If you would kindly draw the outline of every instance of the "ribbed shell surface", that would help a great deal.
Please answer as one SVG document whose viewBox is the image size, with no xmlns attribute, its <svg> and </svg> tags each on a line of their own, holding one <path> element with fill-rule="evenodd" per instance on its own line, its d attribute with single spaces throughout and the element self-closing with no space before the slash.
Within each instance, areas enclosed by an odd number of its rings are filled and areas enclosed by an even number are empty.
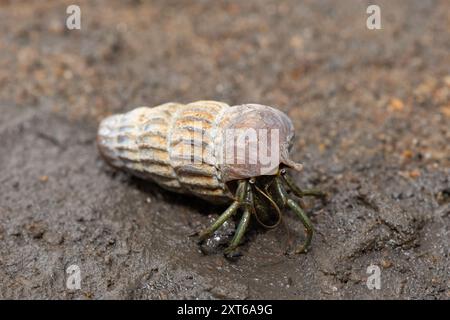
<svg viewBox="0 0 450 320">
<path fill-rule="evenodd" d="M 215 140 L 219 132 L 219 125 L 224 113 L 230 108 L 227 104 L 214 101 L 200 101 L 188 104 L 168 103 L 153 108 L 141 107 L 127 113 L 110 116 L 102 121 L 100 125 L 97 140 L 100 151 L 103 156 L 111 165 L 128 171 L 137 176 L 151 180 L 166 189 L 181 193 L 189 193 L 213 202 L 222 201 L 227 201 L 232 198 L 224 183 L 221 181 L 216 159 Z M 194 147 L 201 151 L 200 159 L 186 159 L 186 151 Z M 198 141 L 202 145 L 192 146 L 192 141 Z"/>
</svg>

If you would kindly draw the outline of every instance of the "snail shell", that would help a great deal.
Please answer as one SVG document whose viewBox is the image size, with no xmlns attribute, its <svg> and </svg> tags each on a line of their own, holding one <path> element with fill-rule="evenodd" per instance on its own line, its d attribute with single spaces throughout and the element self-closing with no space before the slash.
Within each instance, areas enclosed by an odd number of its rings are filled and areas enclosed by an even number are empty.
<svg viewBox="0 0 450 320">
<path fill-rule="evenodd" d="M 187 104 L 168 103 L 151 108 L 140 107 L 127 113 L 109 116 L 100 123 L 97 138 L 97 142 L 100 153 L 110 165 L 129 172 L 134 175 L 154 182 L 166 189 L 174 192 L 192 194 L 212 202 L 226 202 L 232 199 L 228 183 L 236 180 L 259 176 L 277 174 L 280 163 L 301 171 L 302 165 L 289 160 L 289 152 L 294 136 L 294 130 L 291 120 L 282 112 L 272 107 L 255 104 L 248 104 L 232 106 L 216 101 L 199 101 Z M 226 134 L 230 132 L 239 132 L 252 127 L 255 131 L 277 129 L 278 136 L 270 136 L 265 141 L 269 150 L 276 150 L 279 155 L 276 162 L 271 162 L 269 167 L 261 165 L 259 161 L 253 163 L 247 159 L 252 152 L 252 145 L 245 139 L 238 143 L 240 137 L 232 136 L 233 143 L 227 143 Z"/>
</svg>

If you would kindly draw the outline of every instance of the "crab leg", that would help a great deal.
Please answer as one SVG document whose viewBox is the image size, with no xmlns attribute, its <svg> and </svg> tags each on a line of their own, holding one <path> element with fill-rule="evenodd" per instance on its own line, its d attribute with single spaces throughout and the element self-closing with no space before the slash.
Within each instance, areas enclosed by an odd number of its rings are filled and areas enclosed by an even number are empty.
<svg viewBox="0 0 450 320">
<path fill-rule="evenodd" d="M 229 246 L 225 249 L 224 253 L 227 255 L 232 255 L 233 251 L 238 247 L 245 233 L 250 221 L 251 215 L 250 211 L 248 207 L 245 207 L 243 215 L 237 228 L 234 236 Z"/>
<path fill-rule="evenodd" d="M 237 198 L 227 209 L 226 211 L 221 214 L 213 224 L 202 232 L 199 236 L 199 242 L 200 244 L 206 239 L 212 235 L 222 224 L 236 213 L 239 208 L 243 203 L 243 199 L 244 199 L 247 187 L 247 181 L 241 181 L 236 192 Z"/>
<path fill-rule="evenodd" d="M 287 201 L 287 205 L 293 210 L 300 219 L 304 226 L 306 230 L 306 239 L 303 245 L 299 247 L 295 250 L 295 253 L 302 253 L 307 252 L 309 246 L 311 242 L 312 238 L 314 232 L 312 224 L 310 220 L 306 214 L 300 206 L 293 200 L 289 198 Z"/>
<path fill-rule="evenodd" d="M 281 176 L 288 186 L 293 192 L 296 196 L 301 197 L 299 198 L 306 196 L 311 196 L 319 198 L 324 198 L 326 197 L 326 193 L 316 189 L 307 189 L 303 190 L 298 187 L 295 183 L 293 179 L 284 171 L 282 170 Z"/>
<path fill-rule="evenodd" d="M 277 177 L 275 180 L 275 188 L 277 195 L 281 200 L 284 203 L 299 217 L 304 226 L 306 230 L 306 239 L 303 245 L 296 249 L 294 253 L 301 253 L 306 252 L 311 242 L 314 231 L 311 221 L 303 210 L 293 199 L 289 198 L 286 191 L 280 181 Z"/>
</svg>

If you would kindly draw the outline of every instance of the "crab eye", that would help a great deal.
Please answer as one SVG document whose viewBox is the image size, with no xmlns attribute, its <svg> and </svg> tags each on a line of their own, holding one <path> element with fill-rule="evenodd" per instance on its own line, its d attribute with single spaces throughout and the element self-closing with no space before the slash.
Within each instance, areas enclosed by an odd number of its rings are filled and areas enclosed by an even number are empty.
<svg viewBox="0 0 450 320">
<path fill-rule="evenodd" d="M 255 183 L 255 179 L 253 178 L 252 177 L 249 181 L 250 184 L 254 184 Z"/>
</svg>

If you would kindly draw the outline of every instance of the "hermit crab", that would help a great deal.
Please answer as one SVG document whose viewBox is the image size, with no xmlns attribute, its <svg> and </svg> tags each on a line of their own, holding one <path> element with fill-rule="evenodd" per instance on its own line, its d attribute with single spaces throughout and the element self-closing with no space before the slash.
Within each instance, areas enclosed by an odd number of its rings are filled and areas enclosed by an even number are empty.
<svg viewBox="0 0 450 320">
<path fill-rule="evenodd" d="M 112 166 L 129 172 L 134 175 L 151 181 L 170 191 L 197 196 L 213 203 L 228 203 L 229 207 L 219 217 L 214 223 L 199 234 L 199 243 L 207 239 L 227 220 L 241 210 L 242 216 L 230 244 L 225 250 L 225 255 L 234 256 L 251 219 L 268 228 L 273 228 L 280 222 L 283 210 L 288 207 L 298 216 L 306 230 L 306 240 L 294 251 L 298 253 L 307 251 L 313 235 L 313 228 L 310 220 L 300 205 L 291 197 L 289 192 L 300 198 L 307 196 L 323 198 L 326 194 L 317 190 L 303 190 L 298 187 L 288 173 L 288 169 L 302 170 L 302 165 L 291 160 L 288 155 L 294 139 L 294 127 L 287 115 L 273 107 L 256 104 L 247 104 L 232 106 L 216 101 L 199 101 L 187 104 L 168 103 L 151 108 L 147 107 L 140 107 L 127 113 L 109 116 L 100 123 L 97 139 L 98 148 L 104 159 Z"/>
</svg>

